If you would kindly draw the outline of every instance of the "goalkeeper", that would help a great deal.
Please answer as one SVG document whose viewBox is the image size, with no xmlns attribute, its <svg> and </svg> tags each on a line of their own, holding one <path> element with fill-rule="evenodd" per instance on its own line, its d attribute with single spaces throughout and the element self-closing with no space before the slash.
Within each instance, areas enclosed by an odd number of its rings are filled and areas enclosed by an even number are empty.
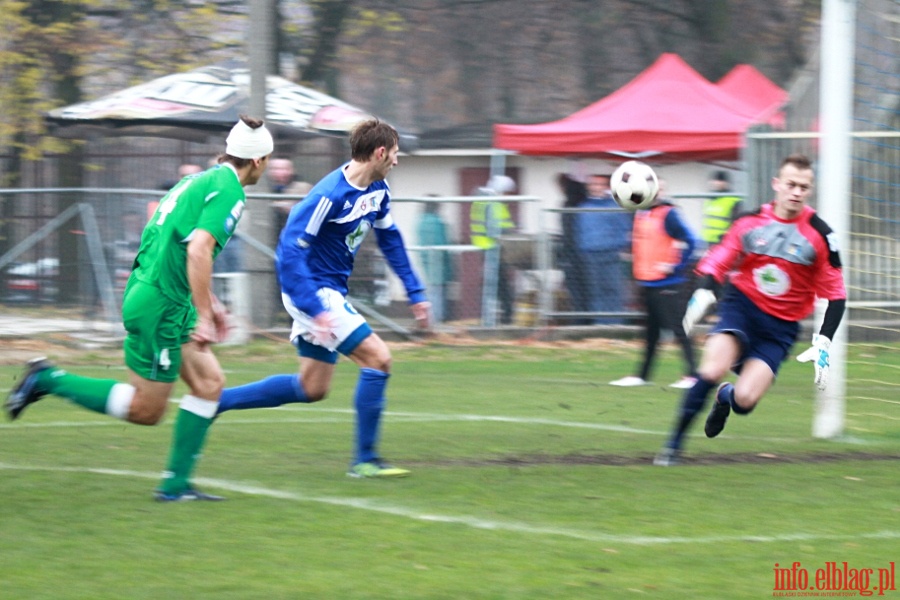
<svg viewBox="0 0 900 600">
<path fill-rule="evenodd" d="M 753 213 L 745 214 L 736 220 L 719 245 L 711 249 L 696 268 L 702 284 L 691 298 L 684 317 L 684 328 L 688 335 L 718 300 L 718 320 L 706 341 L 696 384 L 685 393 L 671 436 L 654 461 L 656 465 L 667 466 L 678 462 L 686 433 L 713 388 L 718 386 L 705 426 L 706 437 L 715 437 L 722 431 L 731 412 L 748 415 L 773 383 L 780 367 L 798 336 L 801 321 L 813 311 L 815 297 L 829 300 L 820 331 L 813 336 L 813 345 L 797 358 L 802 362 L 814 361 L 814 381 L 821 391 L 827 385 L 830 341 L 842 318 L 846 302 L 846 294 L 839 255 L 832 230 L 807 203 L 812 191 L 814 178 L 812 164 L 806 156 L 795 154 L 785 158 L 771 184 L 776 198 Z M 736 383 L 720 383 L 730 369 L 739 374 Z M 728 275 L 729 282 L 720 293 L 719 287 Z"/>
</svg>

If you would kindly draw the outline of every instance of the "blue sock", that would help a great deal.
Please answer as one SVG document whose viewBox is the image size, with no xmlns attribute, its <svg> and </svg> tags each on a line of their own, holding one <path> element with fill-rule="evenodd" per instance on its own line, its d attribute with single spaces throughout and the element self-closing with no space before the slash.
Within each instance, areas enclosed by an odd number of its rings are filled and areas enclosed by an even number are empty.
<svg viewBox="0 0 900 600">
<path fill-rule="evenodd" d="M 681 409 L 676 418 L 676 424 L 673 432 L 668 444 L 668 447 L 675 449 L 680 449 L 682 445 L 684 437 L 697 414 L 704 408 L 708 394 L 717 383 L 698 378 L 693 387 L 687 390 L 684 396 Z"/>
<path fill-rule="evenodd" d="M 278 407 L 284 404 L 309 401 L 301 385 L 299 375 L 289 375 L 285 374 L 271 376 L 262 380 L 241 386 L 226 389 L 221 393 L 217 415 L 230 410 L 238 410 L 256 408 Z"/>
<path fill-rule="evenodd" d="M 356 421 L 356 456 L 353 464 L 372 461 L 379 458 L 376 451 L 379 433 L 380 420 L 385 404 L 385 389 L 390 374 L 373 369 L 362 368 L 355 393 L 354 402 L 357 414 Z"/>
</svg>

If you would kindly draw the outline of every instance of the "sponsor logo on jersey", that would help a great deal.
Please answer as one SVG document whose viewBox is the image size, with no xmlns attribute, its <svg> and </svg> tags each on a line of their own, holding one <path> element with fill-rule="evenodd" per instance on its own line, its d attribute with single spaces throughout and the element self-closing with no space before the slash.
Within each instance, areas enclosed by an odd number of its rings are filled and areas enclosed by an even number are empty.
<svg viewBox="0 0 900 600">
<path fill-rule="evenodd" d="M 372 226 L 368 221 L 362 220 L 353 232 L 346 236 L 345 242 L 349 250 L 354 255 L 362 243 Z"/>
<path fill-rule="evenodd" d="M 753 278 L 756 285 L 759 290 L 766 295 L 775 297 L 785 294 L 790 288 L 790 279 L 787 273 L 774 264 L 768 264 L 753 270 Z"/>
<path fill-rule="evenodd" d="M 235 205 L 226 219 L 224 224 L 225 232 L 229 234 L 232 234 L 236 226 L 242 215 L 244 208 L 244 202 L 241 201 L 235 204 Z"/>
<path fill-rule="evenodd" d="M 348 207 L 346 203 L 343 208 L 344 213 L 349 210 L 349 213 L 342 215 L 334 221 L 340 223 L 345 223 L 360 219 L 368 214 L 379 211 L 383 200 L 385 196 L 385 190 L 378 190 L 362 195 L 356 199 L 352 206 Z"/>
</svg>

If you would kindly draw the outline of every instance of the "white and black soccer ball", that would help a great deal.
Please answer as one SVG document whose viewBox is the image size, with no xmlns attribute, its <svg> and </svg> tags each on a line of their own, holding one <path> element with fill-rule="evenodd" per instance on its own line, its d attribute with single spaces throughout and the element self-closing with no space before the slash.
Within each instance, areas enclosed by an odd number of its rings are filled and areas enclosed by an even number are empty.
<svg viewBox="0 0 900 600">
<path fill-rule="evenodd" d="M 634 211 L 647 208 L 653 203 L 659 191 L 659 182 L 656 174 L 650 166 L 642 162 L 633 160 L 622 163 L 613 173 L 610 180 L 611 193 L 616 202 L 623 208 L 630 211 Z"/>
</svg>

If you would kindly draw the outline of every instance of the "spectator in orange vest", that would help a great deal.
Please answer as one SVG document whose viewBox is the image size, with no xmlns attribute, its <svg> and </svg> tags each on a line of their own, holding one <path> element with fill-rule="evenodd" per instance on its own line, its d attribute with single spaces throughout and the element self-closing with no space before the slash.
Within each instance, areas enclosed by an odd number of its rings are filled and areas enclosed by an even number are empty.
<svg viewBox="0 0 900 600">
<path fill-rule="evenodd" d="M 634 218 L 632 237 L 633 275 L 641 293 L 646 312 L 646 329 L 644 355 L 637 375 L 628 376 L 611 382 L 613 386 L 628 387 L 644 385 L 648 383 L 662 329 L 671 330 L 683 352 L 686 369 L 683 377 L 669 386 L 678 389 L 689 389 L 696 381 L 696 362 L 692 342 L 683 329 L 682 320 L 686 306 L 686 298 L 682 288 L 688 280 L 686 269 L 693 251 L 697 244 L 697 238 L 682 218 L 676 206 L 662 198 L 664 181 L 660 180 L 660 194 L 650 209 L 637 211 Z"/>
</svg>

